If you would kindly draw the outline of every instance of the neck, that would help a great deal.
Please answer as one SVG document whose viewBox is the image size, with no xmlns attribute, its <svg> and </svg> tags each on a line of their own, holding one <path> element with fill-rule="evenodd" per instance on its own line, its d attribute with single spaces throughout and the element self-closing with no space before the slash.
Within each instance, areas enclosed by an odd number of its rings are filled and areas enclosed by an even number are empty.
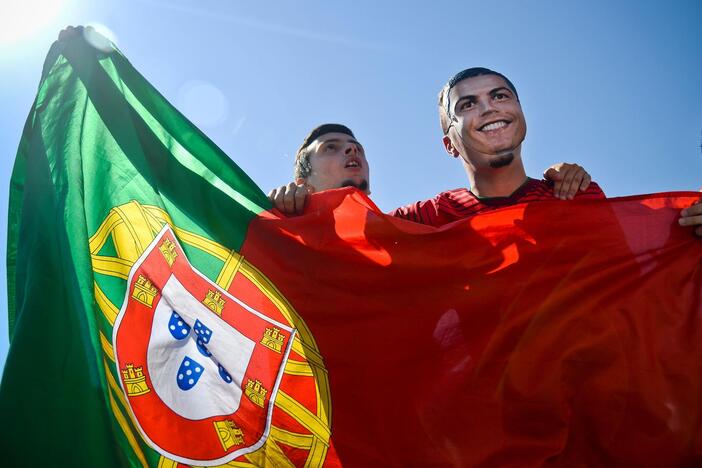
<svg viewBox="0 0 702 468">
<path fill-rule="evenodd" d="M 486 167 L 478 171 L 464 163 L 465 170 L 471 183 L 471 190 L 477 197 L 502 197 L 509 196 L 523 184 L 526 180 L 527 176 L 521 160 L 515 160 L 508 166 L 497 168 Z"/>
</svg>

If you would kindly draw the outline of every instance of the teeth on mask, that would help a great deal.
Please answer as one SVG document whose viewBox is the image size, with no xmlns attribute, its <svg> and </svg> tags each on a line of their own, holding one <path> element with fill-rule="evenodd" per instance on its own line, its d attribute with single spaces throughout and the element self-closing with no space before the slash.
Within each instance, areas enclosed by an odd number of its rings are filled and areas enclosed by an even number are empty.
<svg viewBox="0 0 702 468">
<path fill-rule="evenodd" d="M 481 128 L 482 131 L 489 131 L 498 129 L 503 127 L 507 124 L 503 121 L 499 121 L 501 122 L 497 122 L 489 124 Z"/>
</svg>

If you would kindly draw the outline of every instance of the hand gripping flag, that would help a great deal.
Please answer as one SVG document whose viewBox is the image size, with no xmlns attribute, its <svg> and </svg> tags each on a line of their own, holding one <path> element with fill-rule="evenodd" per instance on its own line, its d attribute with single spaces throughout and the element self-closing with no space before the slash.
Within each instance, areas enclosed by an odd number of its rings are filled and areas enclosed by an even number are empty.
<svg viewBox="0 0 702 468">
<path fill-rule="evenodd" d="M 598 201 L 546 202 L 516 205 L 436 229 L 388 217 L 359 191 L 344 189 L 314 195 L 307 215 L 291 218 L 278 217 L 261 191 L 213 144 L 176 111 L 114 50 L 96 50 L 78 38 L 54 45 L 48 56 L 38 95 L 26 125 L 12 179 L 8 247 L 8 282 L 11 346 L 0 390 L 3 454 L 11 465 L 142 466 L 694 466 L 702 463 L 702 368 L 701 241 L 676 223 L 679 210 L 698 199 L 695 193 L 659 194 Z"/>
</svg>

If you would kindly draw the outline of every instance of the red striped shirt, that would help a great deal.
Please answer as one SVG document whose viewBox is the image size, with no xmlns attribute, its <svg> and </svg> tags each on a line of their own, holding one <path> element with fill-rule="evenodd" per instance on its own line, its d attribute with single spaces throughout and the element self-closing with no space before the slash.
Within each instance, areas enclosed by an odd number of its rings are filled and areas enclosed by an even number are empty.
<svg viewBox="0 0 702 468">
<path fill-rule="evenodd" d="M 479 198 L 466 188 L 462 188 L 446 191 L 429 200 L 421 201 L 393 210 L 390 215 L 416 222 L 437 227 L 448 223 L 502 207 L 520 203 L 549 200 L 555 200 L 552 182 L 528 178 L 526 182 L 511 195 L 505 197 Z M 575 196 L 579 199 L 603 199 L 607 197 L 597 184 L 593 182 L 585 191 L 579 191 Z"/>
</svg>

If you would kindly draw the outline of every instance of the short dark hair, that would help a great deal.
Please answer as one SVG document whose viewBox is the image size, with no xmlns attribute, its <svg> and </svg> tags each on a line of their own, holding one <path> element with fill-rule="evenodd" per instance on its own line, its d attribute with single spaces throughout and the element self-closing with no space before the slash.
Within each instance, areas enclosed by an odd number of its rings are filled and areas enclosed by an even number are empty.
<svg viewBox="0 0 702 468">
<path fill-rule="evenodd" d="M 452 76 L 439 92 L 438 97 L 439 114 L 440 118 L 440 124 L 444 135 L 446 135 L 450 126 L 451 117 L 450 116 L 450 105 L 449 92 L 457 83 L 466 79 L 486 75 L 493 75 L 501 77 L 519 101 L 519 97 L 516 88 L 512 82 L 507 77 L 500 73 L 483 67 L 473 67 L 461 71 Z"/>
<path fill-rule="evenodd" d="M 341 124 L 327 123 L 315 127 L 307 136 L 298 150 L 296 154 L 294 166 L 294 175 L 296 179 L 301 178 L 306 179 L 311 173 L 311 165 L 309 160 L 311 152 L 309 146 L 312 142 L 321 136 L 328 133 L 343 133 L 355 138 L 353 132 L 347 127 Z"/>
</svg>

